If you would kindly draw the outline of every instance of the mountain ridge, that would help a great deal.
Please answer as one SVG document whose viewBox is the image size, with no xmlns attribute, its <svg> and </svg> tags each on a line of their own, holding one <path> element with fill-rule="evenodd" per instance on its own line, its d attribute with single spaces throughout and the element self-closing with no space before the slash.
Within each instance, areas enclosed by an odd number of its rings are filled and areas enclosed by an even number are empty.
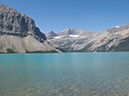
<svg viewBox="0 0 129 96">
<path fill-rule="evenodd" d="M 129 51 L 128 41 L 129 35 L 129 22 L 128 24 L 120 26 L 117 26 L 109 28 L 106 30 L 96 33 L 97 32 L 92 32 L 83 30 L 69 29 L 67 29 L 61 32 L 56 34 L 56 36 L 51 36 L 53 39 L 46 39 L 50 42 L 50 44 L 57 48 L 64 50 L 67 52 L 97 52 L 114 51 Z M 125 48 L 121 48 L 123 47 L 120 45 L 124 45 Z M 71 32 L 72 33 L 68 34 L 70 30 Z M 48 33 L 47 35 L 47 38 L 49 37 Z"/>
</svg>

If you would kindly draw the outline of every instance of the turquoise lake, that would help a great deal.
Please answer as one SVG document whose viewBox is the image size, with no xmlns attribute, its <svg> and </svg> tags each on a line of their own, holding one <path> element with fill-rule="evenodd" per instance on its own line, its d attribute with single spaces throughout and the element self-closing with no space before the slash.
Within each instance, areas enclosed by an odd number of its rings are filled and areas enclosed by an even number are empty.
<svg viewBox="0 0 129 96">
<path fill-rule="evenodd" d="M 99 52 L 97 53 L 56 53 L 34 54 L 0 54 L 0 96 L 129 96 L 129 52 Z"/>
</svg>

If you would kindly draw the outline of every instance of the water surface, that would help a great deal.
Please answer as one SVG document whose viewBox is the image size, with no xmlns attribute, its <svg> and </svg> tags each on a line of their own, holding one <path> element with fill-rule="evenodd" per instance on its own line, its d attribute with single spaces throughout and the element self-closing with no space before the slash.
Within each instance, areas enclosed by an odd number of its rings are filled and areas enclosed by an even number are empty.
<svg viewBox="0 0 129 96">
<path fill-rule="evenodd" d="M 109 52 L 105 53 L 100 53 L 60 53 L 34 54 L 0 54 L 0 96 L 105 96 L 128 96 L 129 94 L 129 52 Z"/>
</svg>

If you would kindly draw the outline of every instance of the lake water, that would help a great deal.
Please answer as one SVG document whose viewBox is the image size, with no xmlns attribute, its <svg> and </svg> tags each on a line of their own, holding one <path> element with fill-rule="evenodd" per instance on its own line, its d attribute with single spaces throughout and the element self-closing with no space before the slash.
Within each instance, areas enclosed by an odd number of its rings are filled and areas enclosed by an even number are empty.
<svg viewBox="0 0 129 96">
<path fill-rule="evenodd" d="M 0 54 L 0 96 L 129 96 L 129 52 L 112 52 L 103 53 L 105 52 L 99 53 L 62 53 L 34 54 Z"/>
</svg>

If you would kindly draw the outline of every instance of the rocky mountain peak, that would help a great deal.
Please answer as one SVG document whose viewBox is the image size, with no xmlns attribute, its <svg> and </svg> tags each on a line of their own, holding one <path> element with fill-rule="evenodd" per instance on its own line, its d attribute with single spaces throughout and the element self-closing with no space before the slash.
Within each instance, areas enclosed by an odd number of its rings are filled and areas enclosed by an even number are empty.
<svg viewBox="0 0 129 96">
<path fill-rule="evenodd" d="M 16 35 L 16 36 L 25 37 L 29 35 L 30 35 L 37 39 L 38 41 L 43 42 L 45 40 L 46 40 L 45 34 L 40 31 L 38 27 L 35 26 L 35 24 L 34 20 L 27 16 L 28 15 L 22 14 L 14 9 L 2 4 L 0 4 L 0 27 L 1 25 L 0 30 L 0 34 Z"/>
<path fill-rule="evenodd" d="M 49 35 L 56 36 L 56 33 L 52 31 L 51 31 L 47 34 Z"/>
<path fill-rule="evenodd" d="M 106 31 L 110 33 L 114 33 L 120 31 L 129 29 L 129 22 L 128 24 L 121 26 L 115 26 L 106 30 Z"/>
<path fill-rule="evenodd" d="M 72 29 L 68 28 L 69 29 L 66 29 L 58 34 L 59 35 L 67 35 L 71 34 Z"/>
<path fill-rule="evenodd" d="M 67 28 L 69 29 L 66 29 L 62 32 L 69 32 L 73 29 Z"/>
<path fill-rule="evenodd" d="M 85 32 L 82 30 L 73 29 L 67 28 L 69 29 L 66 29 L 63 31 L 57 34 L 60 36 L 62 35 L 66 35 L 68 37 L 70 35 L 77 35 L 81 33 L 82 31 Z"/>
<path fill-rule="evenodd" d="M 57 35 L 55 32 L 51 31 L 46 35 L 47 39 L 53 39 L 56 35 L 57 37 Z"/>
</svg>

